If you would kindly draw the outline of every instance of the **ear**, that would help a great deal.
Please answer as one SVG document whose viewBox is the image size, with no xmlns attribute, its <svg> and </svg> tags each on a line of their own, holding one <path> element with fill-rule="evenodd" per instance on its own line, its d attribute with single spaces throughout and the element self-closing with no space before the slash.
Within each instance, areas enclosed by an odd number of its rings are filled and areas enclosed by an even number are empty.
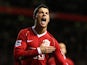
<svg viewBox="0 0 87 65">
<path fill-rule="evenodd" d="M 35 19 L 35 16 L 33 14 L 33 19 Z"/>
<path fill-rule="evenodd" d="M 34 15 L 33 14 L 33 19 L 36 19 L 38 17 Z"/>
</svg>

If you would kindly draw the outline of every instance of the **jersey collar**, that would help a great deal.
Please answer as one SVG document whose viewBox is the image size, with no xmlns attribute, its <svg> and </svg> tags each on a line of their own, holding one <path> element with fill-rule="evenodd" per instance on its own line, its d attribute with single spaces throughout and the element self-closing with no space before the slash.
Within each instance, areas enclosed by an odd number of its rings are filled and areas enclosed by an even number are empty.
<svg viewBox="0 0 87 65">
<path fill-rule="evenodd" d="M 32 26 L 32 29 L 35 34 L 39 37 L 45 36 L 44 35 L 48 32 L 46 31 L 43 33 L 42 34 L 38 34 L 34 28 L 36 27 L 34 26 Z"/>
</svg>

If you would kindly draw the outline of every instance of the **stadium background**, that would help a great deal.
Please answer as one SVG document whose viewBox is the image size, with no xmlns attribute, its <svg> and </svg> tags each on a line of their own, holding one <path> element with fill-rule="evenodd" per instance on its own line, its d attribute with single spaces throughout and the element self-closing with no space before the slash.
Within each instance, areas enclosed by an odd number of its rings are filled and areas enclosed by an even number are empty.
<svg viewBox="0 0 87 65">
<path fill-rule="evenodd" d="M 32 15 L 33 17 L 32 13 L 33 15 L 33 10 L 38 4 L 39 3 L 44 3 L 50 8 L 51 12 L 51 22 L 50 22 L 48 27 L 48 31 L 52 33 L 55 38 L 60 42 L 64 42 L 67 46 L 68 54 L 67 54 L 75 63 L 75 65 L 87 65 L 87 1 L 85 0 L 0 0 L 0 65 L 13 65 L 13 49 L 17 35 L 20 29 L 23 28 L 30 26 L 32 26 L 34 22 L 33 23 L 33 19 Z"/>
</svg>

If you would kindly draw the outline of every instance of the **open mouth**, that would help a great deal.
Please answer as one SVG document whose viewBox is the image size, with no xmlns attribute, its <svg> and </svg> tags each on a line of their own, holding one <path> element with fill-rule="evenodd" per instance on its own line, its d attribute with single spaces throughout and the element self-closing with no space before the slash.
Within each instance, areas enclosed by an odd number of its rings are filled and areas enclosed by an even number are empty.
<svg viewBox="0 0 87 65">
<path fill-rule="evenodd" d="M 46 18 L 42 18 L 41 20 L 41 24 L 44 24 L 42 25 L 46 24 Z"/>
<path fill-rule="evenodd" d="M 46 21 L 46 18 L 43 18 L 40 20 L 45 21 Z"/>
</svg>

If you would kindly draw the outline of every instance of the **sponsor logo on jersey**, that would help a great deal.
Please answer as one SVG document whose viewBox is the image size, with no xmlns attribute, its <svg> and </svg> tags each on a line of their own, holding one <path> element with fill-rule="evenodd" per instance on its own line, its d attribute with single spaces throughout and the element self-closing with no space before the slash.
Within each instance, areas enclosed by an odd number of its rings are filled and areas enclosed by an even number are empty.
<svg viewBox="0 0 87 65">
<path fill-rule="evenodd" d="M 45 54 L 43 54 L 33 57 L 33 59 L 44 60 L 45 58 Z"/>
</svg>

